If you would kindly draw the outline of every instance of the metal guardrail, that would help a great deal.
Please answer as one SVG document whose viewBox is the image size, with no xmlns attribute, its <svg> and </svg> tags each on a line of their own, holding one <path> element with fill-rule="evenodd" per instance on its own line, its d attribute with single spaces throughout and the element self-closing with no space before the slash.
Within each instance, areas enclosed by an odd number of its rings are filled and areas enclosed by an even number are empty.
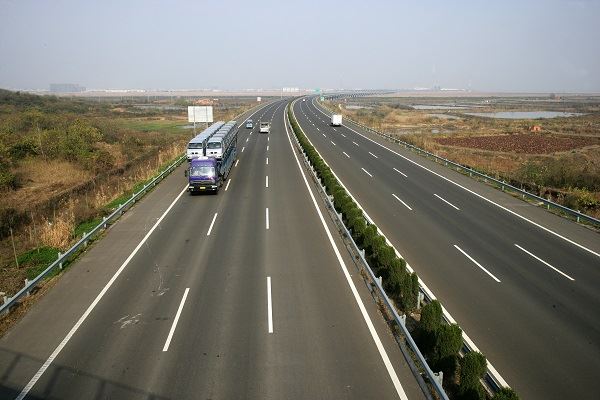
<svg viewBox="0 0 600 400">
<path fill-rule="evenodd" d="M 490 182 L 501 188 L 503 192 L 508 189 L 521 195 L 523 199 L 528 198 L 544 204 L 548 210 L 555 209 L 573 218 L 578 222 L 586 222 L 600 229 L 600 220 L 578 211 L 561 205 L 537 195 L 527 192 L 527 191 L 505 182 L 489 176 L 473 169 L 434 154 L 409 143 L 382 132 L 373 129 L 349 118 L 344 118 L 362 129 L 369 131 L 387 139 L 388 140 L 401 145 L 418 153 L 432 158 L 437 162 L 443 163 L 447 166 L 451 166 L 459 172 L 467 174 L 471 177 L 475 176 L 484 180 L 486 183 Z M 332 112 L 325 105 L 319 104 L 327 111 Z"/>
<path fill-rule="evenodd" d="M 489 392 L 496 392 L 503 387 L 508 387 L 508 385 L 491 365 L 488 360 L 488 364 L 486 374 L 482 380 Z M 423 302 L 428 303 L 436 298 L 419 278 L 419 292 Z M 474 344 L 471 345 L 470 339 L 467 337 L 465 332 L 463 332 L 463 345 L 461 352 L 463 355 L 472 351 L 479 351 Z M 363 216 L 367 222 L 376 226 L 378 233 L 384 236 L 387 244 L 395 248 L 392 244 L 379 229 L 372 219 L 367 215 L 357 202 L 359 208 L 363 212 Z M 445 309 L 441 306 L 444 311 L 443 318 L 446 324 L 454 323 L 449 314 L 447 316 Z M 402 256 L 396 251 L 398 257 L 402 258 Z M 412 270 L 407 263 L 407 267 L 411 272 Z M 356 201 L 352 195 L 348 193 L 355 202 Z M 342 185 L 346 191 L 347 190 L 343 184 Z M 394 315 L 396 315 L 395 310 L 394 311 Z"/>
<path fill-rule="evenodd" d="M 85 233 L 79 241 L 77 242 L 63 254 L 59 253 L 58 258 L 36 277 L 30 281 L 26 281 L 26 285 L 13 296 L 9 298 L 5 296 L 4 303 L 0 307 L 0 315 L 5 312 L 8 312 L 12 306 L 16 304 L 21 298 L 27 295 L 47 276 L 57 268 L 62 269 L 64 263 L 68 261 L 71 256 L 87 246 L 88 242 L 98 235 L 101 232 L 105 230 L 110 223 L 116 220 L 141 197 L 169 174 L 186 159 L 185 154 L 177 159 L 158 175 L 140 189 L 137 193 L 133 193 L 131 198 L 124 203 L 119 205 L 112 213 L 102 219 L 103 220 L 89 232 Z"/>
<path fill-rule="evenodd" d="M 359 248 L 348 229 L 343 222 L 342 215 L 336 212 L 330 196 L 327 194 L 325 189 L 297 138 L 294 133 L 294 140 L 297 146 L 300 150 L 305 164 L 310 172 L 315 182 L 319 182 L 319 187 L 321 191 L 329 209 L 333 211 L 338 223 L 343 229 L 343 234 L 345 234 L 356 254 L 358 254 L 361 262 L 378 292 L 380 297 L 393 317 L 396 323 L 400 328 L 410 348 L 416 356 L 419 362 L 425 371 L 428 379 L 435 389 L 438 396 L 445 400 L 449 400 L 441 384 L 440 376 L 432 371 L 405 324 L 406 316 L 401 317 L 387 295 L 382 285 L 381 279 L 378 279 L 365 258 L 365 252 Z M 363 218 L 372 223 L 372 221 L 363 214 Z M 289 122 L 286 111 L 286 123 Z"/>
</svg>

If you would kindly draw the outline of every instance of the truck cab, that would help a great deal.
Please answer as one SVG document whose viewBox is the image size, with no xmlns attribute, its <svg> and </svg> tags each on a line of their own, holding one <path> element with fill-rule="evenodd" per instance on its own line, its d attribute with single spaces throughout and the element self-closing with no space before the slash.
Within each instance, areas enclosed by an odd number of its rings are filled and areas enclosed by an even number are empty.
<svg viewBox="0 0 600 400">
<path fill-rule="evenodd" d="M 269 133 L 270 131 L 270 122 L 260 122 L 260 128 L 259 132 L 262 133 Z"/>
<path fill-rule="evenodd" d="M 218 162 L 215 158 L 202 156 L 191 159 L 188 169 L 184 172 L 188 179 L 188 191 L 192 194 L 198 192 L 208 191 L 217 192 L 221 184 L 221 178 L 219 172 L 219 167 Z"/>
</svg>

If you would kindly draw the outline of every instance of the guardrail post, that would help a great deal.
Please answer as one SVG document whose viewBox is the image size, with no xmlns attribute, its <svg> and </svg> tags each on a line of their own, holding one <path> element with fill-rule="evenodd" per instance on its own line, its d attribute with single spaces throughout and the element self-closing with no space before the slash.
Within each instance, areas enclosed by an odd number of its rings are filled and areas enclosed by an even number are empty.
<svg viewBox="0 0 600 400">
<path fill-rule="evenodd" d="M 382 277 L 380 276 L 376 278 L 380 286 L 382 286 Z"/>
<path fill-rule="evenodd" d="M 103 229 L 106 229 L 107 227 L 107 225 L 106 220 L 107 220 L 106 216 L 103 216 Z"/>
<path fill-rule="evenodd" d="M 438 382 L 440 386 L 442 386 L 443 380 L 443 372 L 441 371 L 437 373 L 433 373 L 434 377 L 434 379 Z"/>
<path fill-rule="evenodd" d="M 9 303 L 8 302 L 9 300 L 5 292 L 0 292 L 0 295 L 3 299 L 3 304 Z M 8 314 L 9 310 L 8 307 L 6 310 L 5 308 L 4 314 Z"/>
<path fill-rule="evenodd" d="M 400 317 L 400 321 L 402 324 L 402 325 L 406 326 L 406 314 L 403 314 L 398 317 Z"/>
<path fill-rule="evenodd" d="M 58 251 L 57 260 L 60 260 L 62 256 L 62 254 L 63 253 L 59 252 Z M 61 261 L 59 264 L 59 268 L 61 271 L 63 267 L 63 263 Z"/>
<path fill-rule="evenodd" d="M 29 283 L 29 279 L 25 278 L 25 286 L 26 288 Z M 28 296 L 30 295 L 30 291 L 27 291 L 26 294 Z"/>
<path fill-rule="evenodd" d="M 577 219 L 578 224 L 580 221 L 580 217 L 578 214 Z"/>
<path fill-rule="evenodd" d="M 82 236 L 82 239 L 85 239 L 87 234 L 85 231 Z M 84 243 L 84 247 L 87 247 L 88 243 L 88 240 L 85 240 Z"/>
<path fill-rule="evenodd" d="M 123 204 L 119 203 L 118 208 L 120 210 L 119 212 L 121 216 L 123 214 L 123 210 L 121 209 L 122 205 Z"/>
</svg>

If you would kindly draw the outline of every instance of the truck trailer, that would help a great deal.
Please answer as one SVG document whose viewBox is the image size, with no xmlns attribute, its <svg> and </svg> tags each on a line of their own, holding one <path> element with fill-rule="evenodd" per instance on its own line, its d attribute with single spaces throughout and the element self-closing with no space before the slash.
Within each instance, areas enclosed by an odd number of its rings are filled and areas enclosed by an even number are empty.
<svg viewBox="0 0 600 400">
<path fill-rule="evenodd" d="M 331 119 L 331 126 L 341 126 L 342 124 L 342 115 L 340 114 L 332 114 Z"/>
</svg>

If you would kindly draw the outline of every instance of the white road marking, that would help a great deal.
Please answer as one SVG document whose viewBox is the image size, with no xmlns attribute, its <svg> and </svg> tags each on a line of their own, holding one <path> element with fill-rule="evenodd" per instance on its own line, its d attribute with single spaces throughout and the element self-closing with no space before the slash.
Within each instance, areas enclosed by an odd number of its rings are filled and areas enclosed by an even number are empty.
<svg viewBox="0 0 600 400">
<path fill-rule="evenodd" d="M 164 352 L 168 351 L 168 349 L 177 325 L 179 319 L 185 303 L 187 297 L 190 289 L 186 288 L 178 309 L 174 320 L 170 330 L 162 351 Z"/>
<path fill-rule="evenodd" d="M 265 184 L 266 188 L 270 187 L 269 186 L 269 179 L 267 174 Z"/>
<path fill-rule="evenodd" d="M 350 158 L 350 156 L 345 152 L 342 153 L 348 158 Z"/>
<path fill-rule="evenodd" d="M 500 283 L 501 281 L 484 267 L 478 262 L 469 255 L 458 246 L 454 244 L 454 247 L 458 250 L 476 265 L 491 277 L 497 282 Z"/>
<path fill-rule="evenodd" d="M 306 177 L 299 160 L 294 150 L 287 124 L 285 124 L 286 132 L 290 146 L 298 167 L 301 173 L 306 187 L 312 200 L 314 206 L 329 240 L 329 242 L 334 252 L 345 277 L 363 317 L 375 344 L 398 395 L 401 400 L 409 400 L 405 393 L 396 373 L 376 330 L 367 312 L 365 307 L 342 257 L 329 229 Z"/>
<path fill-rule="evenodd" d="M 391 152 L 413 164 L 466 191 L 495 206 L 545 231 L 578 247 L 583 250 L 588 252 L 600 258 L 600 253 L 592 250 L 568 238 L 557 233 L 550 229 L 545 227 L 540 224 L 521 215 L 516 212 L 509 209 L 462 185 L 436 172 L 385 146 L 347 126 L 345 127 L 350 130 L 375 144 L 376 145 Z M 327 115 L 324 112 L 317 108 L 323 115 Z M 507 386 L 503 382 L 503 386 Z"/>
<path fill-rule="evenodd" d="M 395 171 L 399 173 L 405 177 L 406 177 L 408 176 L 404 173 L 395 168 L 393 168 Z"/>
<path fill-rule="evenodd" d="M 337 131 L 337 129 L 335 128 L 331 128 L 335 131 Z"/>
<path fill-rule="evenodd" d="M 330 165 L 325 162 L 326 165 L 330 168 L 332 173 L 334 176 L 361 210 L 364 214 L 369 223 L 375 223 L 361 204 L 352 194 L 333 170 Z M 497 381 L 504 387 L 511 387 L 508 383 L 498 372 L 488 358 L 487 363 L 487 367 Z M 463 331 L 462 335 L 464 340 L 473 351 L 481 352 L 470 337 Z M 437 299 L 435 295 L 421 278 L 418 278 L 419 283 L 423 289 L 432 300 Z M 381 229 L 378 227 L 378 231 L 385 239 L 387 244 L 393 247 L 395 252 L 398 257 L 403 258 L 403 257 Z M 457 322 L 442 304 L 442 311 L 445 318 L 451 323 L 457 323 Z M 407 261 L 406 267 L 408 271 L 412 273 L 414 270 Z M 314 146 L 311 141 L 307 138 L 310 144 Z M 381 146 L 392 152 L 393 150 L 388 149 L 384 146 Z M 359 133 L 349 128 L 349 129 L 360 135 Z M 319 108 L 319 112 L 325 115 Z M 317 154 L 321 155 L 317 149 Z"/>
<path fill-rule="evenodd" d="M 267 156 L 266 158 L 266 165 L 270 164 L 269 163 L 269 160 Z"/>
<path fill-rule="evenodd" d="M 269 142 L 269 137 L 267 137 L 267 141 Z"/>
<path fill-rule="evenodd" d="M 321 130 L 317 127 L 315 128 L 319 131 Z"/>
<path fill-rule="evenodd" d="M 249 138 L 247 138 L 246 140 L 246 144 L 248 142 Z"/>
<path fill-rule="evenodd" d="M 268 314 L 268 331 L 269 333 L 273 333 L 273 324 L 272 309 L 272 305 L 271 284 L 271 277 L 267 277 L 267 292 Z"/>
<path fill-rule="evenodd" d="M 225 191 L 227 191 L 231 181 L 231 179 L 228 179 L 227 186 L 226 184 Z"/>
<path fill-rule="evenodd" d="M 323 137 L 326 137 L 326 135 L 322 133 Z"/>
<path fill-rule="evenodd" d="M 240 160 L 238 159 L 237 159 L 235 164 L 234 167 L 238 167 L 237 166 Z"/>
<path fill-rule="evenodd" d="M 209 229 L 207 233 L 207 237 L 208 236 L 210 235 L 214 224 L 218 214 L 219 213 L 215 213 L 215 214 L 210 225 Z"/>
<path fill-rule="evenodd" d="M 346 135 L 342 133 L 341 135 L 344 137 L 348 137 Z"/>
<path fill-rule="evenodd" d="M 335 147 L 336 145 L 332 140 L 331 142 Z"/>
<path fill-rule="evenodd" d="M 412 208 L 409 206 L 402 200 L 396 195 L 395 194 L 391 194 L 407 208 L 412 211 Z"/>
<path fill-rule="evenodd" d="M 269 149 L 269 145 L 266 146 L 266 151 L 270 150 Z"/>
<path fill-rule="evenodd" d="M 365 169 L 361 167 L 361 168 L 365 173 L 371 177 L 372 177 L 374 176 Z"/>
<path fill-rule="evenodd" d="M 534 254 L 525 249 L 517 244 L 514 244 L 515 246 L 532 257 L 544 264 L 573 282 L 575 279 L 568 275 L 564 273 L 547 262 L 543 260 Z"/>
<path fill-rule="evenodd" d="M 245 148 L 245 146 L 244 146 L 241 151 L 242 152 L 244 152 Z"/>
<path fill-rule="evenodd" d="M 266 208 L 266 229 L 268 230 L 270 225 L 269 222 L 269 210 L 270 209 Z"/>
<path fill-rule="evenodd" d="M 144 237 L 138 244 L 132 252 L 126 259 L 79 319 L 31 379 L 16 398 L 16 400 L 23 400 L 28 394 L 39 379 L 60 353 L 86 319 L 116 280 L 140 249 L 146 242 L 150 236 L 181 197 L 188 189 L 187 183 L 182 190 L 173 201 Z"/>
<path fill-rule="evenodd" d="M 457 210 L 461 210 L 458 207 L 448 201 L 444 199 L 438 195 L 434 193 L 434 197 L 435 195 L 436 197 L 444 202 Z"/>
<path fill-rule="evenodd" d="M 374 157 L 374 158 L 378 158 L 378 156 L 377 156 L 371 152 L 368 153 Z"/>
<path fill-rule="evenodd" d="M 357 144 L 354 140 L 353 143 L 353 144 L 357 146 L 359 146 L 358 143 Z"/>
</svg>

